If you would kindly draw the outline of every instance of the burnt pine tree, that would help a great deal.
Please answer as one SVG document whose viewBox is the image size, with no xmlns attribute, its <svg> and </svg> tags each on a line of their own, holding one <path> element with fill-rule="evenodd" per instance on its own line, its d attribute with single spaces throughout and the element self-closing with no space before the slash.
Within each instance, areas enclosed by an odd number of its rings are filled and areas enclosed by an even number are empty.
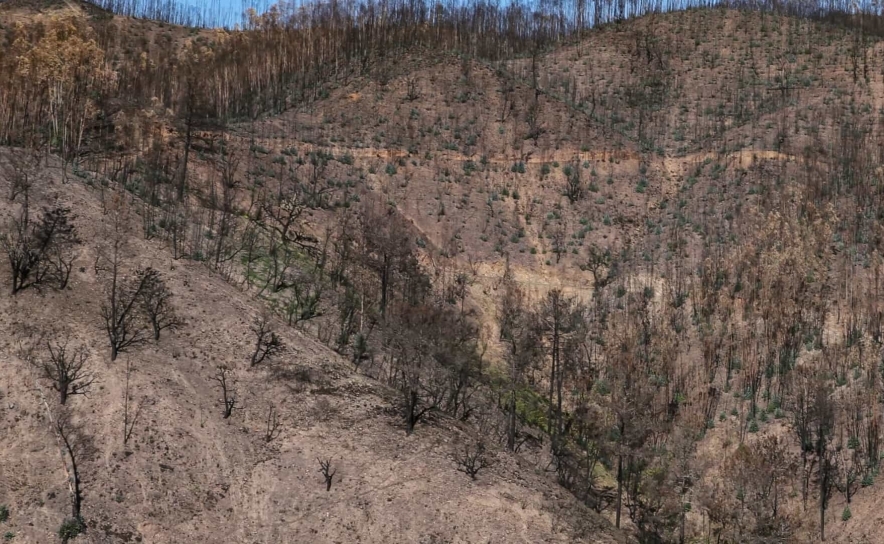
<svg viewBox="0 0 884 544">
<path fill-rule="evenodd" d="M 254 366 L 280 353 L 285 348 L 282 341 L 273 329 L 270 316 L 265 312 L 256 317 L 252 325 L 251 329 L 256 338 L 255 348 L 251 358 L 251 365 Z"/>
<path fill-rule="evenodd" d="M 67 287 L 73 267 L 73 263 L 75 258 L 74 249 L 81 241 L 77 235 L 75 227 L 72 222 L 74 217 L 68 208 L 56 207 L 44 211 L 41 221 L 41 236 L 50 238 L 43 259 L 43 265 L 46 270 L 46 279 L 54 283 L 57 289 L 62 290 Z"/>
<path fill-rule="evenodd" d="M 72 224 L 70 210 L 63 207 L 45 209 L 39 220 L 35 221 L 31 218 L 27 200 L 23 205 L 18 216 L 11 221 L 0 238 L 0 243 L 7 257 L 12 275 L 12 293 L 16 294 L 28 288 L 38 286 L 49 280 L 54 279 L 60 289 L 66 287 L 72 266 L 73 259 L 71 247 L 78 242 L 74 225 Z"/>
<path fill-rule="evenodd" d="M 144 284 L 140 299 L 141 309 L 152 327 L 155 341 L 159 340 L 161 332 L 166 329 L 174 329 L 182 325 L 171 303 L 172 294 L 166 285 L 159 272 L 152 268 L 147 268 L 144 272 Z"/>
<path fill-rule="evenodd" d="M 331 459 L 322 460 L 324 459 L 318 459 L 320 466 L 320 471 L 324 477 L 327 492 L 330 491 L 333 481 L 333 479 L 336 473 L 336 469 L 332 469 L 331 464 Z"/>
<path fill-rule="evenodd" d="M 59 395 L 59 404 L 64 405 L 69 397 L 75 395 L 85 395 L 89 393 L 90 386 L 94 383 L 96 377 L 87 369 L 88 354 L 85 346 L 80 346 L 70 349 L 67 341 L 54 344 L 48 342 L 47 346 L 49 355 L 47 360 L 42 367 L 43 377 L 50 381 L 52 387 Z"/>
<path fill-rule="evenodd" d="M 480 471 L 493 465 L 493 458 L 489 456 L 485 443 L 481 440 L 474 443 L 467 443 L 463 448 L 456 456 L 457 470 L 470 476 L 471 480 L 476 480 L 477 476 Z"/>
<path fill-rule="evenodd" d="M 212 379 L 218 383 L 221 390 L 222 396 L 221 400 L 223 407 L 223 419 L 229 419 L 233 411 L 237 404 L 237 391 L 234 378 L 233 379 L 231 369 L 224 365 L 217 367 L 217 371 Z"/>
<path fill-rule="evenodd" d="M 122 276 L 121 267 L 120 242 L 114 242 L 113 253 L 110 259 L 110 282 L 107 289 L 106 299 L 102 304 L 101 313 L 111 347 L 111 361 L 116 360 L 117 355 L 141 344 L 146 341 L 147 326 L 145 318 L 138 303 L 142 301 L 145 289 L 153 276 L 150 272 L 151 269 L 137 270 L 134 276 L 128 279 Z"/>
</svg>

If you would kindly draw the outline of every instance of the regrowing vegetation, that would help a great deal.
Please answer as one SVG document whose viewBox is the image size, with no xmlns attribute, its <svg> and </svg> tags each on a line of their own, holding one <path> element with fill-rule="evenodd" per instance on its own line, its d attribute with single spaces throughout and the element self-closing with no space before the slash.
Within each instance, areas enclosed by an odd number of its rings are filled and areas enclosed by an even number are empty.
<svg viewBox="0 0 884 544">
<path fill-rule="evenodd" d="M 65 543 L 88 531 L 102 471 L 99 435 L 112 426 L 91 408 L 104 383 L 125 383 L 113 445 L 128 458 L 141 433 L 161 441 L 141 407 L 163 405 L 167 388 L 150 374 L 151 392 L 129 389 L 139 372 L 137 360 L 168 351 L 170 368 L 197 355 L 192 345 L 213 319 L 178 302 L 193 283 L 217 281 L 237 289 L 256 308 L 223 335 L 242 339 L 242 352 L 224 359 L 204 356 L 186 391 L 212 391 L 198 412 L 200 432 L 253 428 L 249 440 L 277 454 L 303 438 L 285 406 L 308 394 L 290 382 L 310 383 L 312 396 L 344 394 L 325 382 L 346 373 L 383 389 L 401 445 L 426 440 L 432 429 L 459 430 L 444 458 L 467 486 L 493 485 L 515 456 L 595 513 L 605 535 L 643 542 L 765 542 L 876 539 L 884 378 L 882 127 L 882 18 L 870 5 L 797 3 L 613 2 L 525 3 L 321 2 L 248 10 L 236 28 L 218 6 L 190 10 L 169 2 L 58 3 L 41 14 L 21 1 L 0 7 L 0 53 L 0 141 L 9 151 L 0 167 L 3 190 L 4 309 L 32 322 L 27 305 L 63 304 L 88 288 L 92 305 L 79 305 L 69 323 L 4 330 L 44 397 L 45 425 L 61 447 L 71 500 L 56 535 Z M 330 497 L 358 477 L 343 457 L 305 447 L 315 487 Z M 339 367 L 295 368 L 310 336 Z M 82 197 L 65 196 L 73 183 L 86 188 L 96 204 L 90 214 Z M 312 413 L 325 422 L 339 414 L 324 400 Z M 277 391 L 267 404 L 257 402 L 257 390 Z M 148 264 L 138 248 L 163 251 Z M 0 528 L 17 513 L 3 506 Z"/>
</svg>

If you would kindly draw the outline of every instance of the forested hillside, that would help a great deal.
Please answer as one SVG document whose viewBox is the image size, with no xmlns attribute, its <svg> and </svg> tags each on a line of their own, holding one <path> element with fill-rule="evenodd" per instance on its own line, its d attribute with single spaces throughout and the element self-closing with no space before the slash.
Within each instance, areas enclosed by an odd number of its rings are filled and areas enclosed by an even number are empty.
<svg viewBox="0 0 884 544">
<path fill-rule="evenodd" d="M 14 1 L 0 3 L 0 192 L 3 204 L 0 324 L 9 371 L 0 375 L 4 436 L 0 452 L 0 533 L 16 541 L 173 542 L 809 542 L 879 542 L 882 391 L 882 113 L 884 109 L 884 25 L 872 6 L 785 4 L 676 5 L 590 2 L 524 4 L 320 3 L 248 11 L 237 28 L 209 28 L 219 6 L 189 11 L 170 3 Z"/>
</svg>

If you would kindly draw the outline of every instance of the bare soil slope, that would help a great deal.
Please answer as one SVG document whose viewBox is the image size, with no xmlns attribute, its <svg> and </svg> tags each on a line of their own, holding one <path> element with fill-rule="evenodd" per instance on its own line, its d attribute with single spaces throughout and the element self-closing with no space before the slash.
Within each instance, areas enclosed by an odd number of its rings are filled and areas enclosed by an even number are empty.
<svg viewBox="0 0 884 544">
<path fill-rule="evenodd" d="M 248 368 L 253 339 L 248 327 L 259 309 L 250 295 L 217 278 L 199 263 L 172 260 L 164 248 L 133 235 L 126 241 L 126 269 L 151 266 L 161 271 L 174 293 L 174 304 L 186 324 L 179 331 L 165 332 L 160 340 L 111 362 L 99 309 L 105 293 L 94 266 L 97 249 L 115 212 L 129 213 L 129 228 L 138 233 L 138 218 L 120 195 L 74 181 L 62 185 L 57 163 L 42 169 L 31 204 L 58 201 L 75 210 L 82 243 L 69 289 L 62 292 L 28 290 L 12 298 L 5 289 L 0 301 L 0 324 L 4 370 L 0 375 L 0 502 L 9 506 L 10 518 L 0 529 L 14 534 L 14 542 L 49 543 L 70 510 L 65 468 L 49 418 L 54 412 L 55 395 L 35 367 L 46 359 L 45 345 L 37 345 L 32 364 L 22 359 L 23 349 L 45 331 L 54 339 L 66 335 L 89 347 L 89 365 L 99 379 L 91 395 L 69 399 L 76 420 L 92 440 L 92 453 L 83 458 L 84 514 L 89 529 L 79 542 L 209 543 L 352 542 L 414 543 L 615 542 L 620 540 L 603 520 L 519 458 L 495 451 L 496 466 L 480 473 L 477 482 L 455 469 L 452 453 L 468 431 L 448 419 L 435 419 L 406 438 L 390 391 L 357 374 L 332 351 L 292 329 L 279 327 L 287 349 L 277 364 Z M 229 421 L 221 418 L 220 391 L 210 377 L 221 363 L 233 367 L 241 400 Z M 126 361 L 131 361 L 134 403 L 142 409 L 131 441 L 123 446 L 123 401 Z M 265 420 L 270 403 L 278 409 L 283 424 L 281 437 L 267 444 L 264 439 Z M 336 471 L 332 489 L 326 492 L 318 459 L 330 459 Z M 5 197 L 0 205 L 4 219 L 17 209 Z M 0 178 L 0 194 L 9 194 L 9 180 Z M 0 161 L 17 152 L 3 149 Z"/>
</svg>

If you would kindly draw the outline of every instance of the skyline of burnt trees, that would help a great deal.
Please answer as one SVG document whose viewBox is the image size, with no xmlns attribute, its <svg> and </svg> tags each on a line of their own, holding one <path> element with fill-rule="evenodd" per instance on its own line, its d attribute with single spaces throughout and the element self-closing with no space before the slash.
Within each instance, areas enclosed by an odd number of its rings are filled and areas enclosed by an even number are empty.
<svg viewBox="0 0 884 544">
<path fill-rule="evenodd" d="M 579 36 L 587 29 L 649 13 L 731 5 L 702 0 L 677 2 L 575 2 L 512 3 L 505 6 L 483 3 L 461 5 L 417 2 L 343 2 L 272 6 L 262 13 L 249 9 L 240 30 L 210 30 L 200 39 L 180 44 L 175 39 L 156 43 L 145 49 L 130 46 L 112 17 L 95 17 L 88 21 L 73 18 L 53 19 L 46 24 L 17 25 L 5 33 L 9 52 L 0 63 L 4 83 L 0 88 L 0 143 L 47 146 L 67 160 L 78 160 L 91 133 L 107 131 L 107 118 L 131 108 L 150 109 L 159 103 L 173 111 L 191 133 L 195 124 L 209 125 L 276 112 L 317 99 L 327 85 L 376 71 L 378 61 L 408 50 L 449 50 L 487 61 L 500 61 L 543 51 Z M 852 4 L 824 3 L 736 3 L 732 7 L 827 18 L 877 32 L 880 18 L 865 4 L 853 19 L 846 15 L 856 11 Z M 174 1 L 109 0 L 102 5 L 112 12 L 128 14 L 144 11 L 177 23 L 175 13 L 181 12 Z M 180 176 L 187 175 L 185 159 Z M 859 58 L 854 54 L 854 74 Z"/>
</svg>

